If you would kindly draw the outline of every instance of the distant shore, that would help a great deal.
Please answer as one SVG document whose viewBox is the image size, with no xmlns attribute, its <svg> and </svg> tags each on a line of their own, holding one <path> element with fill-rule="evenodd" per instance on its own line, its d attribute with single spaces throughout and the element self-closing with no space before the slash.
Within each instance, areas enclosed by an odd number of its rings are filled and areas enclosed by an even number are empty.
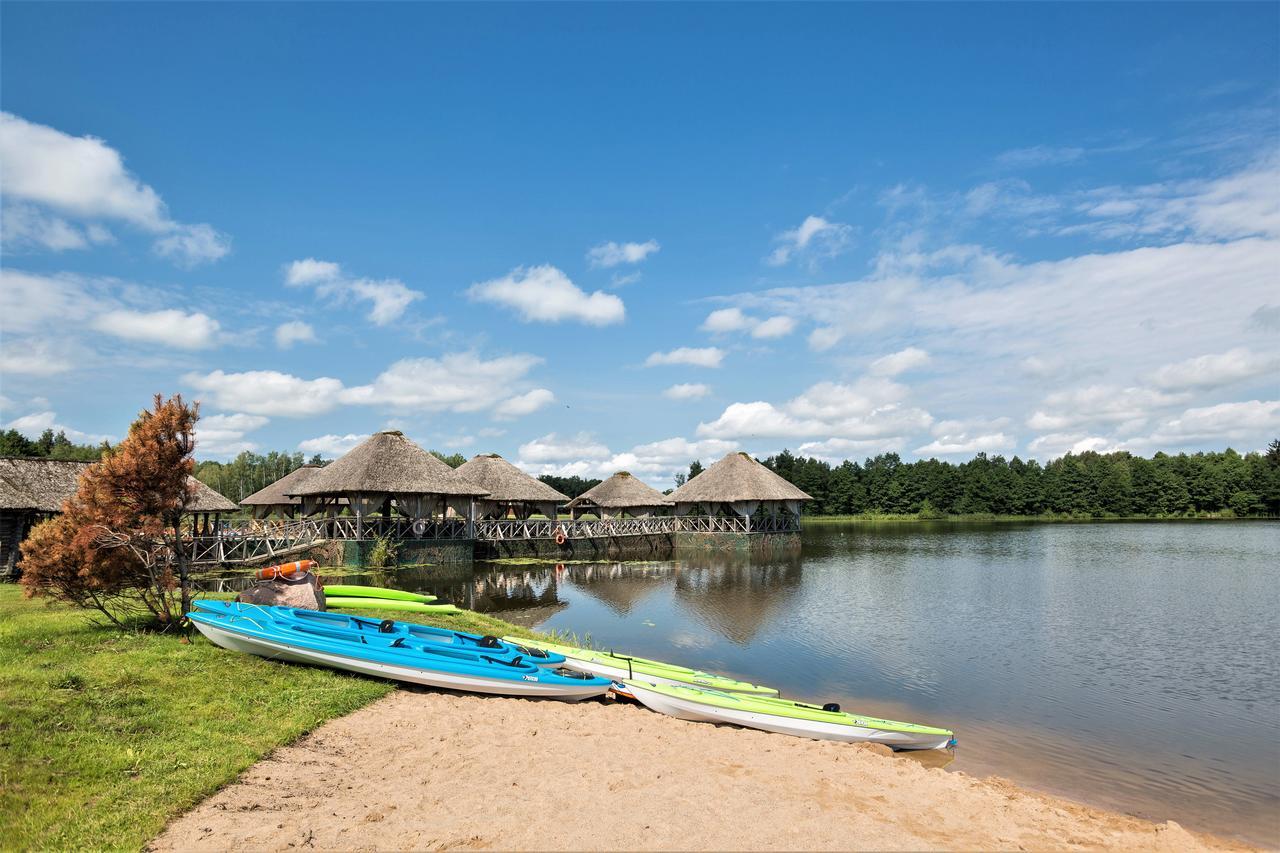
<svg viewBox="0 0 1280 853">
<path fill-rule="evenodd" d="M 1276 517 L 1264 516 L 1239 516 L 1228 513 L 1208 513 L 1193 515 L 1150 515 L 1098 516 L 1055 514 L 1033 515 L 963 514 L 953 515 L 908 513 L 902 514 L 810 515 L 804 515 L 803 525 L 831 523 L 870 522 L 953 522 L 957 523 L 996 522 L 1078 523 L 1101 522 L 1163 522 L 1196 521 L 1280 521 Z"/>
<path fill-rule="evenodd" d="M 1026 790 L 1000 779 L 981 779 L 932 767 L 879 746 L 838 744 L 676 720 L 629 704 L 588 702 L 578 705 L 401 689 L 361 710 L 328 723 L 249 769 L 240 779 L 173 821 L 151 846 L 157 850 L 277 849 L 310 846 L 320 849 L 685 849 L 1111 849 L 1162 851 L 1251 849 L 1242 843 L 1190 832 L 1174 822 L 1153 823 Z"/>
</svg>

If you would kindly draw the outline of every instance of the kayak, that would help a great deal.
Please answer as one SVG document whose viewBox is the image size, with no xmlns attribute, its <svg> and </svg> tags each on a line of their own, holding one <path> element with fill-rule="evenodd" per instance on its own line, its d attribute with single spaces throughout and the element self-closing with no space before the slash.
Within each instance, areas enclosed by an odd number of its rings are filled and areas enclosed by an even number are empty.
<svg viewBox="0 0 1280 853">
<path fill-rule="evenodd" d="M 428 603 L 436 601 L 437 596 L 422 594 L 387 588 L 354 585 L 334 584 L 328 584 L 323 587 L 326 596 L 370 598 Z"/>
<path fill-rule="evenodd" d="M 647 682 L 674 685 L 690 685 L 729 692 L 761 696 L 777 696 L 779 691 L 772 688 L 735 680 L 727 677 L 699 671 L 676 665 L 609 652 L 566 646 L 539 640 L 505 637 L 504 641 L 521 644 L 564 656 L 568 667 L 621 682 L 637 678 Z M 615 687 L 615 692 L 630 695 L 625 690 Z"/>
<path fill-rule="evenodd" d="M 840 712 L 838 705 L 819 706 L 772 697 L 760 697 L 687 687 L 626 680 L 625 685 L 632 696 L 650 709 L 686 720 L 726 723 L 778 733 L 824 740 L 881 743 L 899 750 L 943 749 L 956 745 L 953 732 L 943 729 Z"/>
<path fill-rule="evenodd" d="M 326 594 L 325 601 L 326 607 L 389 610 L 424 613 L 455 613 L 461 611 L 456 605 L 443 603 L 428 603 L 387 599 L 332 596 Z"/>
<path fill-rule="evenodd" d="M 602 695 L 610 689 L 610 681 L 571 671 L 559 671 L 537 666 L 519 657 L 506 659 L 476 651 L 447 648 L 438 643 L 393 635 L 370 634 L 359 636 L 322 626 L 292 624 L 228 612 L 198 609 L 187 615 L 205 637 L 220 647 L 272 659 L 329 667 L 361 674 L 441 688 L 490 694 L 575 701 Z"/>
<path fill-rule="evenodd" d="M 194 602 L 196 608 L 202 611 L 244 616 L 286 624 L 317 625 L 333 630 L 349 632 L 358 638 L 370 634 L 392 635 L 439 643 L 443 646 L 473 651 L 482 651 L 490 656 L 511 658 L 521 656 L 531 663 L 543 666 L 558 666 L 564 664 L 565 657 L 545 651 L 503 641 L 496 637 L 489 637 L 414 623 L 364 617 L 346 614 L 280 606 L 268 606 L 226 601 L 201 600 Z"/>
</svg>

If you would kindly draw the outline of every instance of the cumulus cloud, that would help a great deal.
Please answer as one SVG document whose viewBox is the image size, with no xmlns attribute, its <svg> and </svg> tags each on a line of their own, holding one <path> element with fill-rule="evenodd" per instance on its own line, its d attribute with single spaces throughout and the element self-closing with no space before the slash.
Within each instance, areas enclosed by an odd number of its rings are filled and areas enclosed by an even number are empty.
<svg viewBox="0 0 1280 853">
<path fill-rule="evenodd" d="M 774 339 L 787 336 L 794 330 L 796 322 L 793 318 L 779 314 L 761 321 L 752 329 L 752 336 L 759 339 Z"/>
<path fill-rule="evenodd" d="M 844 251 L 851 242 L 852 226 L 829 221 L 823 217 L 810 215 L 796 228 L 779 233 L 774 239 L 778 245 L 765 261 L 772 266 L 782 266 L 798 258 L 834 257 Z"/>
<path fill-rule="evenodd" d="M 95 329 L 110 335 L 128 340 L 157 344 L 187 350 L 206 349 L 216 345 L 220 327 L 218 322 L 203 313 L 188 313 L 174 309 L 147 312 L 126 310 L 110 311 L 95 318 L 92 324 Z"/>
<path fill-rule="evenodd" d="M 1028 443 L 1028 450 L 1034 458 L 1049 460 L 1068 454 L 1078 454 L 1091 451 L 1105 454 L 1119 448 L 1114 441 L 1105 437 L 1080 432 L 1052 433 L 1040 436 Z"/>
<path fill-rule="evenodd" d="M 330 299 L 339 304 L 355 301 L 370 303 L 370 309 L 367 318 L 376 325 L 385 326 L 400 318 L 413 302 L 426 298 L 423 293 L 409 288 L 398 279 L 383 279 L 353 278 L 346 276 L 338 263 L 308 258 L 290 262 L 284 268 L 285 285 L 292 287 L 311 287 L 321 297 Z"/>
<path fill-rule="evenodd" d="M 905 440 L 903 436 L 888 436 L 883 438 L 867 439 L 856 439 L 834 438 L 819 441 L 802 443 L 799 447 L 799 454 L 817 457 L 830 462 L 838 462 L 859 457 L 868 457 L 901 449 Z"/>
<path fill-rule="evenodd" d="M 831 326 L 820 326 L 812 331 L 808 338 L 808 343 L 811 349 L 818 352 L 825 351 L 836 345 L 844 336 L 844 332 L 839 328 Z"/>
<path fill-rule="evenodd" d="M 302 321 L 291 321 L 280 324 L 275 330 L 274 337 L 276 345 L 281 349 L 290 349 L 295 343 L 313 342 L 317 340 L 314 330 L 310 324 Z"/>
<path fill-rule="evenodd" d="M 4 340 L 0 340 L 0 375 L 21 375 L 45 377 L 67 372 L 75 366 L 72 359 L 65 354 L 56 351 L 45 341 L 39 339 L 15 341 L 8 337 Z"/>
<path fill-rule="evenodd" d="M 299 450 L 307 454 L 319 454 L 323 457 L 330 458 L 340 457 L 368 438 L 369 434 L 347 434 L 343 435 L 327 434 L 321 436 L 301 441 L 298 446 Z"/>
<path fill-rule="evenodd" d="M 1241 346 L 1223 353 L 1203 355 L 1164 366 L 1154 372 L 1152 379 L 1155 385 L 1165 390 L 1198 389 L 1214 388 L 1265 375 L 1275 375 L 1280 369 L 1280 356 L 1275 354 L 1255 353 Z"/>
<path fill-rule="evenodd" d="M 1141 387 L 1118 387 L 1106 385 L 1093 385 L 1085 387 L 1054 392 L 1045 397 L 1042 408 L 1037 409 L 1026 422 L 1032 429 L 1057 431 L 1088 424 L 1140 424 L 1161 410 L 1185 402 L 1188 396 Z"/>
<path fill-rule="evenodd" d="M 196 445 L 202 456 L 233 456 L 245 451 L 252 451 L 258 448 L 258 444 L 245 438 L 246 434 L 265 426 L 269 421 L 268 417 L 241 413 L 202 416 L 197 423 L 195 433 Z"/>
<path fill-rule="evenodd" d="M 749 332 L 754 337 L 761 339 L 771 339 L 783 337 L 794 331 L 796 323 L 793 318 L 783 315 L 773 316 L 763 320 L 745 313 L 740 308 L 727 308 L 712 311 L 703 322 L 700 329 L 715 334 L 737 332 Z"/>
<path fill-rule="evenodd" d="M 466 292 L 472 300 L 500 305 L 513 309 L 526 322 L 558 322 L 569 320 L 599 326 L 621 323 L 625 318 L 624 302 L 615 295 L 599 291 L 588 294 L 573 283 L 565 273 L 550 264 L 527 268 L 518 267 L 506 276 L 474 284 Z"/>
<path fill-rule="evenodd" d="M 500 419 L 510 419 L 530 414 L 555 401 L 555 396 L 550 390 L 539 388 L 507 399 L 498 404 L 494 409 L 494 416 Z"/>
<path fill-rule="evenodd" d="M 930 361 L 929 353 L 917 347 L 909 347 L 900 351 L 878 358 L 871 363 L 869 370 L 873 375 L 884 376 L 894 376 L 926 366 Z"/>
<path fill-rule="evenodd" d="M 643 243 L 628 242 L 619 244 L 611 241 L 596 246 L 588 251 L 587 258 L 591 267 L 598 268 L 609 268 L 624 264 L 635 264 L 643 261 L 646 257 L 659 251 L 661 245 L 655 240 L 651 239 Z"/>
<path fill-rule="evenodd" d="M 864 378 L 850 384 L 819 382 L 791 400 L 777 405 L 763 401 L 730 404 L 716 420 L 698 424 L 697 433 L 700 437 L 725 439 L 768 438 L 794 439 L 803 438 L 875 439 L 915 432 L 929 427 L 933 420 L 926 411 L 906 404 L 907 388 L 881 378 Z"/>
<path fill-rule="evenodd" d="M 708 368 L 716 368 L 720 367 L 725 354 L 723 350 L 715 347 L 699 348 L 681 347 L 665 352 L 653 352 L 644 363 L 645 367 L 672 365 L 684 365 Z"/>
<path fill-rule="evenodd" d="M 578 460 L 598 460 L 608 458 L 611 454 L 608 447 L 596 440 L 590 433 L 581 432 L 574 435 L 563 437 L 556 433 L 550 433 L 520 445 L 518 449 L 518 457 L 524 464 L 535 465 L 558 464 Z"/>
<path fill-rule="evenodd" d="M 1260 442 L 1280 432 L 1280 400 L 1261 401 L 1256 399 L 1187 409 L 1179 415 L 1159 425 L 1148 442 L 1160 446 L 1175 446 L 1187 442 L 1256 440 Z"/>
<path fill-rule="evenodd" d="M 960 454 L 971 455 L 978 452 L 998 453 L 1012 450 L 1016 445 L 1016 439 L 1001 432 L 987 434 L 973 435 L 965 433 L 945 434 L 914 450 L 917 455 L 923 457 L 939 455 L 955 455 Z"/>
<path fill-rule="evenodd" d="M 686 469 L 694 459 L 714 460 L 737 448 L 737 443 L 714 439 L 697 441 L 675 438 L 637 445 L 629 450 L 615 453 L 588 432 L 565 437 L 552 433 L 520 445 L 517 465 L 538 475 L 545 474 L 605 478 L 622 469 L 658 485 L 669 486 L 675 473 Z"/>
<path fill-rule="evenodd" d="M 663 393 L 667 398 L 675 400 L 691 400 L 703 398 L 711 393 L 711 386 L 700 383 L 680 383 L 667 388 Z"/>
<path fill-rule="evenodd" d="M 6 219 L 13 201 L 26 208 L 18 211 L 17 231 L 6 228 L 6 236 L 56 250 L 81 248 L 108 240 L 102 220 L 123 222 L 157 236 L 155 252 L 186 265 L 217 259 L 229 252 L 229 238 L 207 224 L 185 224 L 172 220 L 160 195 L 129 172 L 120 153 L 96 136 L 73 136 L 48 126 L 33 123 L 7 112 L 0 112 L 0 181 L 5 187 Z M 63 216 L 79 220 L 82 224 L 72 225 Z"/>
<path fill-rule="evenodd" d="M 74 224 L 61 217 L 53 215 L 34 205 L 17 202 L 11 202 L 4 205 L 3 215 L 0 219 L 0 243 L 11 248 L 33 247 L 57 252 L 67 250 L 88 248 L 93 245 L 113 242 L 114 237 L 108 229 L 98 224 L 83 226 Z"/>
<path fill-rule="evenodd" d="M 183 377 L 184 381 L 206 396 L 219 408 L 261 415 L 285 417 L 304 417 L 324 413 L 337 406 L 344 388 L 340 380 L 328 377 L 306 380 L 283 372 L 264 370 L 233 373 L 216 370 L 206 374 L 188 373 Z"/>
</svg>

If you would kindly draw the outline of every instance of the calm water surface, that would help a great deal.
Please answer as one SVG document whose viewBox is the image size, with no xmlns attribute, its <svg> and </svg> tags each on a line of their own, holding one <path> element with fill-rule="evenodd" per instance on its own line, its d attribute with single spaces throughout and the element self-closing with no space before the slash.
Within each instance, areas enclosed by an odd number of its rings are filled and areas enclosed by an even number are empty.
<svg viewBox="0 0 1280 853">
<path fill-rule="evenodd" d="M 814 524 L 805 530 L 801 554 L 774 560 L 716 557 L 668 562 L 519 567 L 478 565 L 455 577 L 429 579 L 402 571 L 392 584 L 435 591 L 467 607 L 498 612 L 511 621 L 590 636 L 592 644 L 738 675 L 804 699 L 839 702 L 848 709 L 952 727 L 960 742 L 949 768 L 1000 775 L 1099 805 L 1280 846 L 1280 524 L 1215 522 L 1136 524 Z M 944 753 L 914 759 L 938 762 Z"/>
</svg>

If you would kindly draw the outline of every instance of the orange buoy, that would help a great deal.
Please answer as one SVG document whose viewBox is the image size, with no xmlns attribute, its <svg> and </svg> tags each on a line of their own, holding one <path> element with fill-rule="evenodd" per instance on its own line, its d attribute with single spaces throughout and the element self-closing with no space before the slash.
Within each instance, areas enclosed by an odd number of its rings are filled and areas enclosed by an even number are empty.
<svg viewBox="0 0 1280 853">
<path fill-rule="evenodd" d="M 308 560 L 303 560 L 289 563 L 266 567 L 258 571 L 257 577 L 261 579 L 296 578 L 303 576 L 319 565 L 316 561 Z"/>
<path fill-rule="evenodd" d="M 557 545 L 564 545 L 567 539 L 563 527 L 557 527 L 554 538 Z"/>
</svg>

